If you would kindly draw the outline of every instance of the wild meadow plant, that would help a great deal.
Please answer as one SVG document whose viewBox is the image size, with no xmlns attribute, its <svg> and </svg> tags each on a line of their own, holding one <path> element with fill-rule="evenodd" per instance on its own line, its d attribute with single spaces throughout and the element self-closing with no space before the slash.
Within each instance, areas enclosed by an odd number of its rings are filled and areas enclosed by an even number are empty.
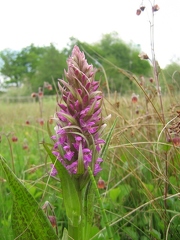
<svg viewBox="0 0 180 240">
<path fill-rule="evenodd" d="M 92 188 L 93 175 L 95 176 L 102 170 L 101 165 L 103 160 L 101 157 L 101 147 L 105 142 L 102 138 L 103 131 L 106 126 L 105 122 L 108 120 L 109 116 L 104 118 L 102 116 L 102 109 L 103 97 L 102 93 L 99 89 L 98 91 L 99 83 L 94 80 L 95 72 L 92 65 L 88 64 L 84 54 L 75 46 L 72 51 L 72 54 L 67 62 L 68 66 L 68 70 L 65 74 L 67 81 L 59 80 L 59 88 L 61 92 L 63 103 L 58 103 L 60 110 L 56 113 L 55 122 L 56 120 L 55 134 L 51 137 L 54 141 L 54 145 L 52 149 L 52 154 L 50 154 L 53 162 L 51 173 L 52 176 L 56 176 L 58 173 L 60 178 L 66 212 L 68 219 L 68 235 L 73 239 L 89 239 L 89 235 L 91 228 L 93 213 L 92 197 L 88 195 L 92 193 Z M 110 229 L 107 227 L 110 239 L 112 237 Z M 48 152 L 51 150 L 47 149 L 47 145 L 44 146 Z M 89 201 L 89 197 L 92 199 Z"/>
<path fill-rule="evenodd" d="M 112 127 L 106 139 L 106 143 L 102 136 L 106 123 L 110 116 L 104 117 L 102 115 L 103 94 L 99 89 L 99 83 L 94 79 L 95 75 L 95 70 L 92 65 L 88 64 L 84 54 L 75 46 L 67 62 L 68 66 L 68 70 L 65 74 L 67 81 L 63 80 L 59 80 L 59 87 L 63 102 L 58 104 L 59 109 L 56 113 L 54 120 L 56 122 L 55 133 L 51 138 L 54 142 L 53 145 L 43 142 L 44 147 L 52 161 L 51 169 L 48 176 L 55 177 L 59 176 L 62 190 L 64 204 L 68 222 L 68 229 L 64 229 L 63 235 L 62 239 L 87 240 L 92 236 L 94 198 L 96 193 L 102 210 L 102 214 L 107 232 L 108 240 L 113 238 L 106 214 L 103 208 L 96 184 L 95 179 L 102 168 L 103 157 L 105 155 L 115 123 Z M 14 239 L 58 239 L 57 221 L 55 215 L 46 215 L 49 208 L 53 213 L 53 208 L 50 203 L 46 202 L 41 208 L 39 205 L 8 166 L 5 160 L 1 156 L 1 164 L 7 176 L 13 195 L 12 227 L 14 234 Z M 43 102 L 40 101 L 40 108 Z M 57 230 L 54 232 L 53 226 Z"/>
</svg>

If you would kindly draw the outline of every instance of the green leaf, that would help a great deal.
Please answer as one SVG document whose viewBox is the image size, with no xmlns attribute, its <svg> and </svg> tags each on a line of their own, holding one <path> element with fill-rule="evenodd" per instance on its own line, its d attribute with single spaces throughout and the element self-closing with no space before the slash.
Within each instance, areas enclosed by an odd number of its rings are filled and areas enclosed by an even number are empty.
<svg viewBox="0 0 180 240">
<path fill-rule="evenodd" d="M 129 239 L 138 240 L 139 238 L 139 237 L 136 231 L 133 231 L 135 230 L 131 227 L 126 227 L 122 230 L 127 234 L 126 238 L 127 240 L 129 236 Z"/>
<path fill-rule="evenodd" d="M 110 197 L 112 200 L 112 201 L 116 202 L 121 190 L 119 189 L 121 188 L 113 188 L 115 189 L 111 189 L 109 192 Z"/>
<path fill-rule="evenodd" d="M 66 228 L 64 228 L 63 233 L 63 235 L 62 240 L 68 240 L 68 232 Z"/>
<path fill-rule="evenodd" d="M 156 240 L 161 240 L 161 235 L 157 230 L 153 229 L 151 230 L 153 231 L 148 232 L 154 237 L 155 237 Z"/>
<path fill-rule="evenodd" d="M 62 189 L 64 203 L 66 210 L 66 214 L 72 226 L 76 227 L 80 224 L 81 218 L 81 208 L 77 190 L 75 186 L 75 179 L 72 179 L 71 176 L 66 169 L 56 158 L 52 153 L 48 146 L 48 144 L 44 143 L 43 144 L 45 149 L 51 159 L 52 162 L 57 170 L 61 181 L 61 185 Z"/>
<path fill-rule="evenodd" d="M 120 185 L 119 187 L 112 189 L 109 191 L 109 195 L 112 200 L 112 201 L 117 202 L 121 204 L 122 204 L 125 198 L 126 197 L 128 196 L 132 189 L 130 186 L 131 185 L 125 184 Z"/>
<path fill-rule="evenodd" d="M 104 234 L 102 233 L 101 232 L 98 236 L 98 232 L 100 231 L 98 227 L 94 226 L 91 226 L 90 231 L 89 237 L 88 240 L 92 238 L 94 239 L 92 240 L 104 240 L 105 238 Z M 97 236 L 93 238 L 93 236 L 95 236 L 96 234 Z"/>
<path fill-rule="evenodd" d="M 130 185 L 126 184 L 123 184 L 119 186 L 120 191 L 119 198 L 120 201 L 123 201 L 125 198 L 126 197 L 129 195 L 132 189 Z"/>
<path fill-rule="evenodd" d="M 15 239 L 16 238 L 19 240 L 25 240 L 29 239 L 34 240 L 57 240 L 58 237 L 55 232 L 46 216 L 41 208 L 32 196 L 25 187 L 18 179 L 6 163 L 6 162 L 0 155 L 0 162 L 2 167 L 6 174 L 11 190 L 13 194 L 13 200 L 12 223 L 12 227 Z"/>
</svg>

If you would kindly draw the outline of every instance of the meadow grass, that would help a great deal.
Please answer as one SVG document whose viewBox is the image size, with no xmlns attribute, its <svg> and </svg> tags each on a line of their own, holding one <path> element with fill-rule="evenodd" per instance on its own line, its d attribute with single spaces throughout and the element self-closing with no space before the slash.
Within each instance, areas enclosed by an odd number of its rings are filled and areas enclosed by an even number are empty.
<svg viewBox="0 0 180 240">
<path fill-rule="evenodd" d="M 44 149 L 41 143 L 46 140 L 49 141 L 49 137 L 47 131 L 47 123 L 54 113 L 56 106 L 53 101 L 44 102 L 43 109 L 41 105 L 42 114 L 38 102 L 30 103 L 14 103 L 1 105 L 0 130 L 1 141 L 0 146 L 0 154 L 6 159 L 8 164 L 18 177 L 27 185 L 28 189 L 33 196 L 40 201 L 43 195 L 43 203 L 47 200 L 51 202 L 51 197 L 60 205 L 59 200 L 54 198 L 55 194 L 51 189 L 55 189 L 58 190 L 56 192 L 60 191 L 60 187 L 56 189 L 57 180 L 52 185 L 48 179 L 50 168 Z M 13 239 L 10 224 L 10 219 L 12 207 L 12 195 L 6 182 L 2 170 L 0 170 L 0 178 L 1 190 L 0 199 L 1 205 L 0 210 L 1 220 L 0 225 L 1 239 Z M 47 198 L 44 195 L 43 189 L 46 189 L 46 193 L 50 192 Z M 65 214 L 64 211 L 60 218 L 61 220 Z M 17 138 L 17 141 L 12 140 Z M 48 180 L 48 185 L 46 184 Z"/>
<path fill-rule="evenodd" d="M 164 107 L 164 111 L 165 125 L 162 118 L 157 95 L 147 101 L 147 96 L 140 95 L 137 101 L 132 101 L 131 96 L 121 97 L 114 93 L 110 99 L 105 99 L 103 113 L 113 115 L 108 123 L 109 129 L 115 119 L 118 119 L 110 144 L 108 154 L 103 164 L 103 170 L 100 176 L 105 181 L 105 185 L 104 189 L 99 189 L 108 218 L 109 224 L 113 230 L 115 240 L 122 239 L 139 239 L 143 240 L 152 239 L 179 239 L 180 230 L 179 223 L 180 210 L 179 195 L 179 167 L 180 153 L 178 144 L 173 144 L 173 138 L 177 136 L 169 133 L 168 129 L 172 126 L 174 121 L 178 123 L 177 112 L 179 108 L 178 102 L 179 96 L 162 96 Z M 1 139 L 0 148 L 0 152 L 5 158 L 10 166 L 16 174 L 23 182 L 34 197 L 39 202 L 43 205 L 45 201 L 48 201 L 54 206 L 60 235 L 67 222 L 62 201 L 60 183 L 57 179 L 49 178 L 50 162 L 41 144 L 42 141 L 51 142 L 46 125 L 50 118 L 56 111 L 56 101 L 44 101 L 40 111 L 38 102 L 28 103 L 5 104 L 1 105 L 0 118 L 0 133 Z M 0 181 L 1 189 L 0 200 L 1 204 L 0 211 L 1 218 L 0 223 L 1 239 L 12 239 L 11 225 L 10 223 L 12 203 L 12 197 L 4 175 L 0 169 Z M 98 203 L 94 206 L 95 212 L 94 225 L 99 228 L 99 231 L 104 231 Z M 52 132 L 54 127 L 53 123 L 49 125 Z M 12 142 L 15 136 L 17 141 Z M 100 239 L 94 237 L 91 239 Z M 104 134 L 106 135 L 108 128 Z"/>
</svg>

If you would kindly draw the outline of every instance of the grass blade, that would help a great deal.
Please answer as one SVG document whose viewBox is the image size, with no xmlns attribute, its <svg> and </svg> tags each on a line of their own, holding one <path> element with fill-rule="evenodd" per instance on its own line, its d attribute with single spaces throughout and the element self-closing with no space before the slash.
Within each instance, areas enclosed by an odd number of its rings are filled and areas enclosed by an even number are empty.
<svg viewBox="0 0 180 240">
<path fill-rule="evenodd" d="M 105 143 L 102 149 L 101 153 L 101 157 L 104 161 L 105 157 L 105 156 L 107 152 L 111 139 L 113 132 L 114 129 L 116 125 L 118 119 L 115 119 L 115 120 L 111 128 L 110 129 L 110 130 L 106 138 Z"/>
</svg>

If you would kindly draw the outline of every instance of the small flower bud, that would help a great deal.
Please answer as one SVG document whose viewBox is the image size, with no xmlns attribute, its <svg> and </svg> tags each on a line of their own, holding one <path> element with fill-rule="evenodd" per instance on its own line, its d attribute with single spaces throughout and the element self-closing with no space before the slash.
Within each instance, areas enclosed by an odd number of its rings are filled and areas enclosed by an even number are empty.
<svg viewBox="0 0 180 240">
<path fill-rule="evenodd" d="M 39 87 L 38 91 L 38 95 L 39 97 L 43 97 L 43 92 L 42 87 Z"/>
<path fill-rule="evenodd" d="M 39 124 L 42 126 L 44 125 L 44 120 L 42 119 L 38 119 Z"/>
<path fill-rule="evenodd" d="M 38 96 L 40 97 L 43 97 L 43 92 L 38 92 Z"/>
<path fill-rule="evenodd" d="M 98 181 L 97 186 L 99 189 L 105 189 L 106 187 L 105 182 L 101 177 Z"/>
<path fill-rule="evenodd" d="M 141 13 L 141 9 L 137 9 L 136 11 L 136 15 L 138 15 L 138 17 Z"/>
<path fill-rule="evenodd" d="M 149 80 L 152 84 L 154 81 L 154 80 L 151 76 L 151 78 L 149 78 Z"/>
<path fill-rule="evenodd" d="M 131 99 L 132 103 L 137 103 L 138 101 L 139 95 L 137 95 L 134 93 L 133 92 Z"/>
<path fill-rule="evenodd" d="M 140 9 L 142 11 L 144 11 L 145 7 L 146 6 L 141 6 Z"/>
<path fill-rule="evenodd" d="M 51 124 L 53 123 L 53 117 L 50 117 L 48 121 L 50 125 Z"/>
<path fill-rule="evenodd" d="M 139 109 L 136 109 L 135 113 L 138 115 L 139 113 Z"/>
<path fill-rule="evenodd" d="M 50 83 L 47 87 L 47 89 L 51 91 L 52 89 L 52 85 Z"/>
<path fill-rule="evenodd" d="M 158 5 L 157 4 L 152 7 L 152 11 L 155 12 L 159 10 L 160 9 Z"/>
<path fill-rule="evenodd" d="M 37 95 L 37 93 L 32 93 L 31 96 L 33 98 L 35 98 Z"/>
<path fill-rule="evenodd" d="M 141 60 L 145 60 L 149 59 L 148 55 L 145 53 L 143 52 L 138 55 L 138 56 Z"/>
<path fill-rule="evenodd" d="M 29 148 L 27 144 L 25 144 L 22 146 L 23 150 L 28 150 Z"/>
<path fill-rule="evenodd" d="M 17 142 L 18 140 L 19 139 L 15 136 L 13 136 L 12 139 L 13 142 Z"/>
<path fill-rule="evenodd" d="M 53 228 L 57 227 L 56 218 L 55 216 L 48 216 L 48 218 Z"/>
<path fill-rule="evenodd" d="M 176 137 L 172 138 L 172 140 L 173 144 L 177 147 L 180 147 L 180 137 Z"/>
</svg>

